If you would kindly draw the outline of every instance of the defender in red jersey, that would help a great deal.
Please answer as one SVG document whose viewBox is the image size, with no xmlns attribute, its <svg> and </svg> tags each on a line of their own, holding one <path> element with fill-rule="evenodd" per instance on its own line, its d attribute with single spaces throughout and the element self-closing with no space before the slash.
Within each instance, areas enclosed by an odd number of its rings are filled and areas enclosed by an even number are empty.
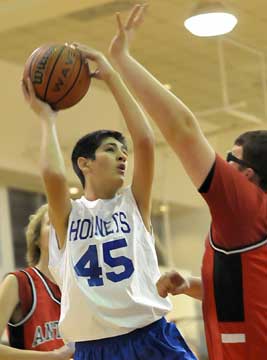
<svg viewBox="0 0 267 360">
<path fill-rule="evenodd" d="M 212 219 L 211 230 L 206 245 L 202 270 L 202 281 L 197 278 L 184 279 L 180 274 L 173 272 L 163 275 L 157 284 L 160 295 L 165 296 L 169 293 L 184 293 L 203 300 L 203 311 L 209 356 L 209 360 L 261 360 L 266 358 L 267 350 L 267 199 L 267 131 L 253 131 L 240 135 L 236 140 L 231 153 L 227 154 L 228 163 L 217 155 L 203 134 L 196 118 L 180 99 L 170 92 L 133 58 L 129 51 L 129 44 L 134 32 L 142 22 L 145 6 L 136 5 L 133 10 L 125 27 L 118 17 L 120 26 L 119 33 L 114 39 L 110 49 L 112 59 L 129 86 L 134 90 L 137 96 L 179 158 L 192 181 L 209 206 Z M 119 42 L 118 38 L 125 40 Z"/>
<path fill-rule="evenodd" d="M 11 273 L 17 277 L 19 291 L 20 305 L 22 309 L 23 317 L 21 320 L 17 321 L 10 320 L 8 326 L 9 338 L 10 346 L 15 348 L 44 351 L 51 351 L 64 345 L 58 330 L 58 321 L 60 314 L 60 291 L 57 285 L 50 280 L 35 267 L 29 268 Z"/>
<path fill-rule="evenodd" d="M 2 345 L 0 345 L 0 359 L 30 359 L 34 360 L 43 359 L 59 359 L 66 360 L 71 358 L 72 350 L 67 346 L 65 346 L 58 331 L 58 322 L 60 314 L 60 300 L 61 294 L 58 286 L 54 283 L 51 275 L 48 269 L 48 238 L 49 224 L 47 212 L 47 205 L 43 205 L 31 218 L 26 232 L 27 246 L 27 261 L 31 267 L 11 273 L 6 277 L 0 286 L 0 334 L 8 322 L 8 334 L 10 347 Z"/>
</svg>

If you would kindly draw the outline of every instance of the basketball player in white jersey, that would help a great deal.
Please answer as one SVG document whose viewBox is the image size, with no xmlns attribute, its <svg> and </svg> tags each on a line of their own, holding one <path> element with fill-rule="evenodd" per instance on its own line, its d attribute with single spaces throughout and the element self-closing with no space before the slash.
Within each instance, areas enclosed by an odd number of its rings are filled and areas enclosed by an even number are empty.
<svg viewBox="0 0 267 360">
<path fill-rule="evenodd" d="M 120 77 L 101 53 L 81 45 L 75 44 L 89 60 L 95 62 L 98 68 L 95 77 L 104 81 L 114 97 L 123 115 L 133 143 L 134 159 L 133 179 L 130 187 L 122 188 L 125 178 L 128 154 L 126 142 L 122 134 L 116 131 L 102 130 L 85 135 L 76 144 L 72 153 L 73 167 L 84 188 L 84 197 L 74 201 L 70 199 L 64 164 L 57 136 L 55 123 L 56 115 L 49 106 L 36 98 L 29 78 L 27 83 L 28 91 L 24 88 L 25 98 L 41 119 L 42 136 L 41 145 L 41 172 L 45 184 L 49 207 L 49 214 L 52 225 L 50 240 L 50 266 L 62 292 L 60 331 L 65 340 L 76 342 L 75 359 L 106 360 L 125 359 L 130 360 L 165 359 L 190 360 L 195 358 L 174 324 L 166 322 L 164 316 L 171 308 L 170 301 L 159 296 L 155 285 L 160 275 L 158 267 L 150 219 L 151 203 L 151 191 L 154 169 L 154 139 L 152 131 L 143 112 L 125 86 Z"/>
</svg>

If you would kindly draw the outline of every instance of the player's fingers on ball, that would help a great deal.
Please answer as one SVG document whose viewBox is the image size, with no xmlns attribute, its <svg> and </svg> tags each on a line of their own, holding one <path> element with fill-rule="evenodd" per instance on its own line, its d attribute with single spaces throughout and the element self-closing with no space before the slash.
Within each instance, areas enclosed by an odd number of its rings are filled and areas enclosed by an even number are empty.
<svg viewBox="0 0 267 360">
<path fill-rule="evenodd" d="M 33 85 L 30 78 L 28 76 L 27 81 L 27 89 L 29 94 L 31 98 L 34 97 L 35 97 L 35 92 L 33 86 Z"/>
<path fill-rule="evenodd" d="M 21 81 L 21 86 L 23 95 L 26 101 L 28 101 L 29 97 L 29 94 L 25 83 L 23 82 L 25 81 Z"/>
<path fill-rule="evenodd" d="M 76 48 L 80 46 L 82 44 L 80 44 L 76 42 L 71 42 L 70 45 L 71 47 Z"/>
<path fill-rule="evenodd" d="M 82 52 L 84 56 L 88 59 L 92 60 L 96 60 L 98 58 L 102 56 L 102 54 L 100 52 L 93 48 L 87 46 L 81 45 L 75 48 Z"/>
<path fill-rule="evenodd" d="M 98 69 L 96 70 L 92 73 L 91 74 L 91 78 L 101 79 L 100 78 L 100 72 Z"/>
<path fill-rule="evenodd" d="M 92 60 L 93 61 L 97 61 L 98 57 L 99 58 L 98 54 L 93 51 L 87 50 L 89 51 L 83 52 L 83 53 L 86 59 Z"/>
<path fill-rule="evenodd" d="M 76 42 L 73 42 L 69 44 L 69 47 L 73 49 L 74 50 L 78 50 L 84 53 L 89 49 L 84 45 Z"/>
</svg>

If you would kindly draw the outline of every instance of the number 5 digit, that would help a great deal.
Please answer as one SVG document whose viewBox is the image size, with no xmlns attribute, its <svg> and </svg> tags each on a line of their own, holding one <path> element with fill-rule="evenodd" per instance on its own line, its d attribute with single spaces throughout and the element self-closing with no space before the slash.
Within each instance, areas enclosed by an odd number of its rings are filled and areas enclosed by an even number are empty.
<svg viewBox="0 0 267 360">
<path fill-rule="evenodd" d="M 113 272 L 108 272 L 107 271 L 106 276 L 109 280 L 113 282 L 117 282 L 121 281 L 130 277 L 134 271 L 134 267 L 132 261 L 128 258 L 124 256 L 112 257 L 111 252 L 116 249 L 121 249 L 119 248 L 127 247 L 127 243 L 125 239 L 124 238 L 108 242 L 103 244 L 103 248 L 104 262 L 112 268 L 120 266 L 124 267 L 123 271 L 119 273 Z"/>
</svg>

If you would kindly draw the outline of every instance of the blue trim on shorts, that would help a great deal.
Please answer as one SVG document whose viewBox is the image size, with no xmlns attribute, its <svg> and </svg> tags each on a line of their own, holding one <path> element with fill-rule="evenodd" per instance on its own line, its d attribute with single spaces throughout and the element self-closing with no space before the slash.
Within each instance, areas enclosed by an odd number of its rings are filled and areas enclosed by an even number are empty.
<svg viewBox="0 0 267 360">
<path fill-rule="evenodd" d="M 78 342 L 75 343 L 75 352 L 74 359 L 77 360 L 158 360 L 196 360 L 196 358 L 187 345 L 174 323 L 167 322 L 165 318 L 161 318 L 161 319 L 142 328 L 133 331 L 129 333 L 113 337 L 95 340 Z"/>
</svg>

